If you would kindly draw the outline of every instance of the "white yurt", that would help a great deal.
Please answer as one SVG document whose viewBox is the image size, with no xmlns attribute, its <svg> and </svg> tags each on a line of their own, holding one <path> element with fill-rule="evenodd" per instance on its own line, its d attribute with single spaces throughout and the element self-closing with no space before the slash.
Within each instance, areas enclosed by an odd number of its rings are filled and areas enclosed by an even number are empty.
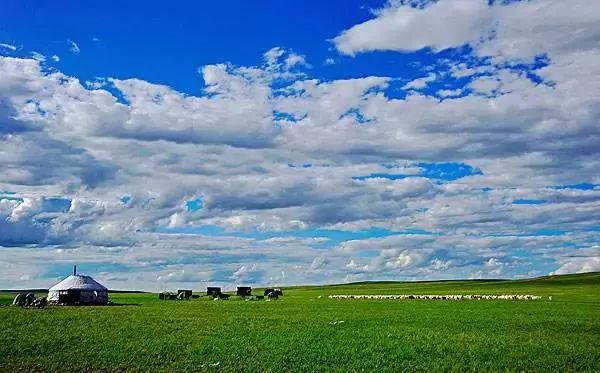
<svg viewBox="0 0 600 373">
<path fill-rule="evenodd" d="M 76 274 L 76 267 L 74 267 L 73 275 L 69 276 L 49 289 L 48 302 L 52 304 L 69 305 L 104 305 L 108 304 L 108 289 L 89 276 L 81 275 Z"/>
</svg>

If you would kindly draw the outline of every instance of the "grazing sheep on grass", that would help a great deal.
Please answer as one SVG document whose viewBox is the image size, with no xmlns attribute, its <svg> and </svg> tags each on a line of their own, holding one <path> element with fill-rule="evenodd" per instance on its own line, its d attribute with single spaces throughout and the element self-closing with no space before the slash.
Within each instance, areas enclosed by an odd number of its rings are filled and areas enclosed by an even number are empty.
<svg viewBox="0 0 600 373">
<path fill-rule="evenodd" d="M 485 295 L 476 294 L 472 295 L 329 295 L 328 298 L 331 299 L 389 299 L 411 300 L 415 299 L 420 300 L 539 300 L 543 297 L 532 295 Z M 320 299 L 323 296 L 319 296 Z M 551 297 L 549 297 L 550 301 Z"/>
</svg>

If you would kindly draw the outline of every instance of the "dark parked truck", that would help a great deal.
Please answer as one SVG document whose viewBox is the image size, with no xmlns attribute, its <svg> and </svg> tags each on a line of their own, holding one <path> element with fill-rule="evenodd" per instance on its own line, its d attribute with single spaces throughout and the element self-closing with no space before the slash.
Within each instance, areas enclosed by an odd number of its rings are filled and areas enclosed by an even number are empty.
<svg viewBox="0 0 600 373">
<path fill-rule="evenodd" d="M 207 296 L 212 296 L 213 298 L 218 297 L 222 294 L 222 291 L 220 287 L 207 287 L 207 293 L 206 291 Z"/>
<path fill-rule="evenodd" d="M 242 297 L 251 296 L 251 287 L 242 287 L 238 286 L 237 289 L 236 295 Z"/>
<path fill-rule="evenodd" d="M 181 300 L 186 299 L 184 300 L 188 300 L 191 298 L 192 294 L 192 290 L 187 290 L 179 289 L 177 292 L 177 298 Z"/>
</svg>

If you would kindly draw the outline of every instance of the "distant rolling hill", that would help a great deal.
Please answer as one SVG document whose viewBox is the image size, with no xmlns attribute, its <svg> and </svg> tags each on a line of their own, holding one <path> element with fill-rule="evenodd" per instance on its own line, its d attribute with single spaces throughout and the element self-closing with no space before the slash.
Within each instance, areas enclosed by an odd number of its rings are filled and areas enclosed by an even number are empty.
<svg viewBox="0 0 600 373">
<path fill-rule="evenodd" d="M 365 281 L 344 283 L 324 285 L 315 285 L 297 286 L 285 287 L 289 289 L 294 288 L 345 287 L 383 285 L 433 285 L 437 284 L 452 285 L 469 285 L 490 283 L 491 284 L 525 284 L 532 285 L 536 284 L 543 285 L 547 284 L 560 285 L 561 283 L 570 285 L 583 284 L 600 285 L 600 272 L 588 272 L 586 273 L 560 275 L 550 275 L 538 277 L 522 279 L 462 279 L 407 281 Z"/>
</svg>

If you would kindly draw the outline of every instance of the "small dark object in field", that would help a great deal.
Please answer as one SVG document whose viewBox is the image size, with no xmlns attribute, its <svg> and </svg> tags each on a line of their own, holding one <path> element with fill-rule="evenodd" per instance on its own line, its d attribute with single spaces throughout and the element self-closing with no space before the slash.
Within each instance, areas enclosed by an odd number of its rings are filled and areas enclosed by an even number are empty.
<svg viewBox="0 0 600 373">
<path fill-rule="evenodd" d="M 29 307 L 33 306 L 36 299 L 35 294 L 30 292 L 31 293 L 27 293 L 26 298 L 25 307 Z"/>
<path fill-rule="evenodd" d="M 245 297 L 246 296 L 251 296 L 251 287 L 237 287 L 237 296 Z"/>
<path fill-rule="evenodd" d="M 40 308 L 45 308 L 47 304 L 47 298 L 45 297 L 40 298 L 36 298 L 34 293 L 27 293 L 26 295 L 22 293 L 18 293 L 14 299 L 12 304 L 20 307 L 27 308 L 31 307 Z"/>
<path fill-rule="evenodd" d="M 194 294 L 190 297 L 193 299 L 197 299 L 200 298 L 200 295 Z"/>
<path fill-rule="evenodd" d="M 179 289 L 177 292 L 177 299 L 182 300 L 189 300 L 192 295 L 192 290 L 185 290 Z"/>
<path fill-rule="evenodd" d="M 45 308 L 47 305 L 47 298 L 45 297 L 43 297 L 35 300 L 33 305 L 37 308 Z"/>
<path fill-rule="evenodd" d="M 267 296 L 271 298 L 276 298 L 280 296 L 283 296 L 283 293 L 281 289 L 277 288 L 273 288 L 269 289 L 265 289 L 264 294 L 264 296 Z"/>
<path fill-rule="evenodd" d="M 208 296 L 217 297 L 220 295 L 221 295 L 221 288 L 219 287 L 207 287 L 207 294 Z"/>
<path fill-rule="evenodd" d="M 231 297 L 230 296 L 229 294 L 219 294 L 218 296 L 214 297 L 214 300 L 227 300 Z"/>
<path fill-rule="evenodd" d="M 168 292 L 161 292 L 163 293 L 159 293 L 159 299 L 164 300 L 177 300 L 179 294 L 175 294 Z"/>
<path fill-rule="evenodd" d="M 23 307 L 24 307 L 26 303 L 26 299 L 25 294 L 21 293 L 18 293 L 15 297 L 12 304 L 16 306 Z"/>
<path fill-rule="evenodd" d="M 159 293 L 159 299 L 162 300 L 168 300 L 169 298 L 170 293 L 166 292 L 163 292 Z"/>
</svg>

